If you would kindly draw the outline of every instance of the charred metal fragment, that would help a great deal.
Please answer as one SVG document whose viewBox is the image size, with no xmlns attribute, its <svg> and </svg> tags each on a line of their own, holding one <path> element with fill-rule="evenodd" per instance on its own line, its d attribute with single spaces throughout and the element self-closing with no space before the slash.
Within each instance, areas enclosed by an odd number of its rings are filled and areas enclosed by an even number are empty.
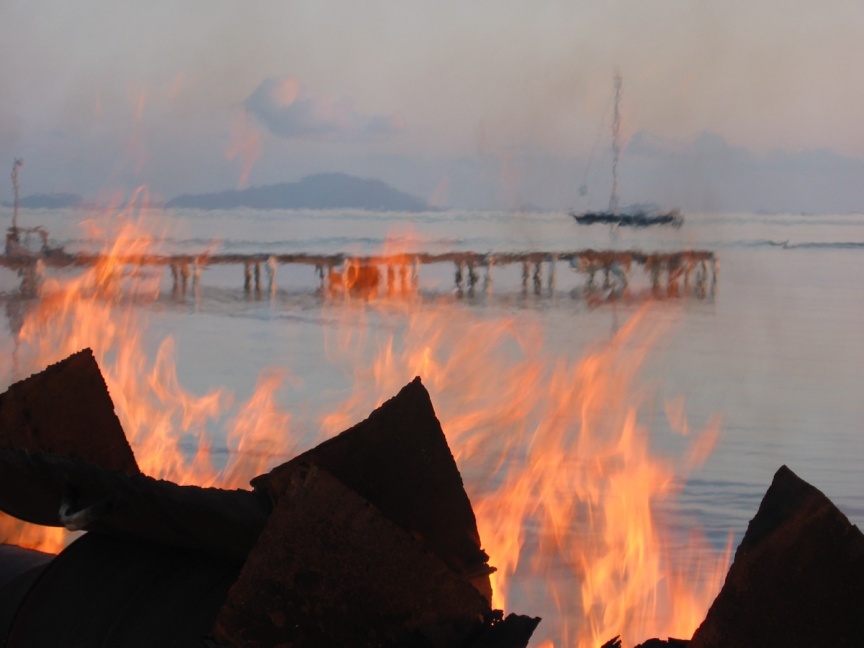
<svg viewBox="0 0 864 648">
<path fill-rule="evenodd" d="M 821 646 L 843 647 L 864 646 L 864 536 L 825 495 L 783 466 L 777 472 L 739 546 L 723 587 L 691 641 L 690 648 L 707 648 L 737 646 L 782 646 L 786 648 Z"/>
<path fill-rule="evenodd" d="M 0 545 L 0 641 L 6 637 L 21 604 L 28 592 L 55 555 L 11 545 Z"/>
<path fill-rule="evenodd" d="M 0 447 L 65 456 L 129 475 L 140 473 L 119 421 L 103 378 L 90 348 L 78 352 L 36 374 L 11 386 L 0 397 Z"/>
<path fill-rule="evenodd" d="M 474 513 L 426 390 L 417 378 L 360 424 L 253 481 L 255 492 L 182 486 L 140 474 L 92 354 L 87 349 L 14 386 L 0 398 L 0 509 L 26 521 L 88 532 L 54 558 L 12 555 L 0 549 L 0 646 L 202 646 L 207 634 L 220 646 L 270 646 L 284 640 L 295 646 L 392 646 L 396 648 L 524 648 L 540 619 L 491 611 L 488 558 L 481 548 Z"/>
<path fill-rule="evenodd" d="M 7 648 L 34 646 L 109 648 L 189 647 L 202 645 L 201 638 L 207 634 L 231 584 L 237 576 L 237 564 L 217 560 L 199 552 L 152 543 L 88 533 L 74 542 L 50 562 L 27 593 L 7 631 L 0 639 Z"/>
<path fill-rule="evenodd" d="M 478 636 L 468 643 L 465 648 L 525 648 L 541 619 L 537 617 L 530 617 L 522 615 L 510 614 L 504 619 L 501 611 L 493 611 L 494 618 L 484 626 Z"/>
<path fill-rule="evenodd" d="M 288 645 L 295 647 L 351 647 L 411 645 L 432 647 L 459 646 L 482 626 L 490 604 L 480 593 L 402 528 L 392 522 L 375 507 L 322 468 L 293 461 L 280 471 L 280 498 L 217 619 L 214 629 L 216 641 L 240 648 Z"/>
<path fill-rule="evenodd" d="M 270 504 L 254 492 L 179 485 L 140 474 L 130 476 L 118 471 L 107 470 L 75 459 L 17 450 L 0 449 L 0 507 L 6 512 L 28 522 L 49 526 L 65 526 L 71 530 L 87 530 L 193 549 L 240 563 L 254 544 L 267 518 Z"/>
<path fill-rule="evenodd" d="M 274 503 L 280 501 L 298 464 L 314 464 L 329 472 L 348 487 L 373 504 L 394 522 L 422 542 L 454 571 L 470 581 L 491 601 L 491 591 L 488 576 L 493 570 L 488 564 L 488 556 L 481 548 L 475 517 L 456 464 L 433 408 L 430 397 L 418 377 L 378 408 L 364 421 L 252 481 L 256 490 L 268 492 Z"/>
</svg>

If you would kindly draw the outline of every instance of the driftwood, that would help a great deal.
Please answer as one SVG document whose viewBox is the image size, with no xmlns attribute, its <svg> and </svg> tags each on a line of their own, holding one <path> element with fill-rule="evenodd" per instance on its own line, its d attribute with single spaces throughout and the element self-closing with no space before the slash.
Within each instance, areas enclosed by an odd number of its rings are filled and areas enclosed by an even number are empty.
<svg viewBox="0 0 864 648">
<path fill-rule="evenodd" d="M 690 643 L 690 648 L 708 648 L 736 646 L 781 646 L 788 648 L 827 646 L 834 648 L 864 646 L 864 536 L 825 495 L 783 466 L 777 472 L 736 553 L 724 585 Z"/>
</svg>

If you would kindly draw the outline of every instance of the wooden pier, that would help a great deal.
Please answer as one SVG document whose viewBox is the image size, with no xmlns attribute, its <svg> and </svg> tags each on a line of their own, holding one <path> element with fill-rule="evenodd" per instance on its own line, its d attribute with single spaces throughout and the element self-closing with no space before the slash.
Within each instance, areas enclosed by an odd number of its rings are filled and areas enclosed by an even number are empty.
<svg viewBox="0 0 864 648">
<path fill-rule="evenodd" d="M 110 256 L 86 253 L 71 254 L 61 250 L 45 249 L 41 252 L 8 252 L 0 257 L 0 265 L 18 272 L 21 278 L 21 293 L 27 296 L 37 296 L 41 278 L 46 269 L 91 267 L 110 263 L 114 268 L 135 267 L 169 267 L 174 284 L 175 294 L 186 294 L 189 285 L 198 286 L 203 268 L 215 266 L 237 266 L 242 269 L 243 287 L 246 292 L 275 292 L 277 271 L 280 266 L 293 264 L 310 266 L 316 270 L 321 290 L 330 295 L 370 296 L 384 287 L 389 294 L 416 292 L 421 267 L 434 264 L 452 264 L 454 271 L 454 291 L 458 294 L 474 294 L 480 288 L 490 293 L 495 268 L 511 265 L 521 266 L 522 288 L 538 294 L 554 292 L 558 265 L 562 264 L 586 277 L 585 290 L 626 289 L 630 283 L 635 269 L 642 269 L 653 290 L 670 295 L 693 294 L 703 297 L 717 285 L 718 261 L 712 251 L 691 250 L 675 252 L 601 251 L 590 249 L 565 252 L 511 252 L 479 253 L 475 252 L 411 253 L 393 255 L 305 254 L 143 254 Z"/>
</svg>

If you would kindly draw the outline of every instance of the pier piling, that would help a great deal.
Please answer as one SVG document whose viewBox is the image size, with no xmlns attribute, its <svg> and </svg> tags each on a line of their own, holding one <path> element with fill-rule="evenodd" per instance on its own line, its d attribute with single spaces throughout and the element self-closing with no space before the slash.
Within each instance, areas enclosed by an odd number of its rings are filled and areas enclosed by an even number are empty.
<svg viewBox="0 0 864 648">
<path fill-rule="evenodd" d="M 347 257 L 342 254 L 317 255 L 307 254 L 266 255 L 262 254 L 144 255 L 114 256 L 111 266 L 118 269 L 109 277 L 100 276 L 100 290 L 111 290 L 127 267 L 168 267 L 172 278 L 172 294 L 179 298 L 187 295 L 190 277 L 197 297 L 200 286 L 202 269 L 218 265 L 241 265 L 243 269 L 243 288 L 245 293 L 260 295 L 263 290 L 262 265 L 266 274 L 267 290 L 272 297 L 276 294 L 276 273 L 280 264 L 312 265 L 318 280 L 318 290 L 325 295 L 347 295 L 372 297 L 380 291 L 389 295 L 417 293 L 421 266 L 452 262 L 454 291 L 457 296 L 476 296 L 481 279 L 483 294 L 492 295 L 495 266 L 518 264 L 521 268 L 521 290 L 526 295 L 530 288 L 535 295 L 554 295 L 558 281 L 556 264 L 560 261 L 567 263 L 576 273 L 585 276 L 584 292 L 595 292 L 601 289 L 620 296 L 631 285 L 635 266 L 647 275 L 649 289 L 659 298 L 679 295 L 703 297 L 715 294 L 719 269 L 718 260 L 712 252 L 695 250 L 677 252 L 601 251 L 588 249 L 571 252 L 515 252 L 477 253 L 473 252 L 417 253 L 408 258 L 403 255 L 373 255 L 362 257 Z M 104 262 L 105 257 L 98 254 L 53 252 L 38 257 L 7 254 L 0 255 L 0 266 L 20 273 L 22 294 L 35 294 L 45 270 L 68 267 L 91 267 Z M 602 281 L 596 275 L 603 272 Z"/>
</svg>

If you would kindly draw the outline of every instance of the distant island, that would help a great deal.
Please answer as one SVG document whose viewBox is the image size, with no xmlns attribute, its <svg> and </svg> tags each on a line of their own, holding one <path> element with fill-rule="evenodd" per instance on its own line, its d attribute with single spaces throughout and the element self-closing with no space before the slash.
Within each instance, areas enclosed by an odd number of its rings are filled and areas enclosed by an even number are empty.
<svg viewBox="0 0 864 648">
<path fill-rule="evenodd" d="M 258 209 L 360 209 L 376 211 L 402 211 L 413 212 L 430 211 L 430 206 L 423 200 L 393 188 L 381 181 L 356 177 L 341 173 L 321 173 L 308 176 L 298 182 L 277 184 L 251 188 L 196 195 L 184 194 L 165 203 L 166 208 L 194 208 L 210 210 L 243 207 Z"/>
<path fill-rule="evenodd" d="M 84 200 L 80 195 L 68 193 L 47 193 L 43 194 L 36 194 L 24 197 L 19 200 L 19 207 L 27 209 L 54 209 L 79 207 L 84 205 Z M 8 207 L 13 207 L 13 203 L 4 202 L 1 206 Z"/>
</svg>

